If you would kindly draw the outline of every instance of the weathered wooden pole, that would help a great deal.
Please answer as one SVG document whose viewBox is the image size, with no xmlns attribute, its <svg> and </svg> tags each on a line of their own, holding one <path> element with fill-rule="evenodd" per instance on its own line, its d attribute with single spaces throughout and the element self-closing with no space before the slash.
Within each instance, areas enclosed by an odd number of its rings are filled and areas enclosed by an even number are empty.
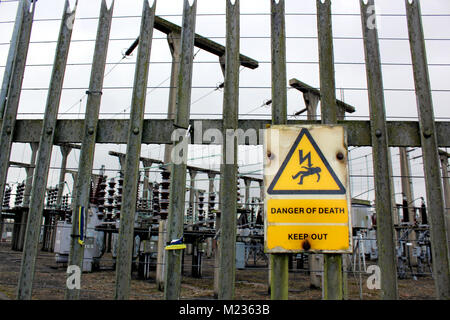
<svg viewBox="0 0 450 320">
<path fill-rule="evenodd" d="M 178 82 L 178 76 L 180 64 L 181 48 L 181 33 L 177 32 L 171 32 L 167 35 L 167 39 L 172 56 L 169 101 L 168 106 L 167 119 L 175 119 L 176 101 Z M 164 272 L 166 251 L 164 248 L 166 244 L 167 234 L 167 217 L 162 215 L 159 221 L 158 251 L 157 257 L 156 276 L 156 281 L 158 290 L 163 291 L 164 289 Z M 165 144 L 164 149 L 164 162 L 167 166 L 167 170 L 170 170 L 171 155 L 172 149 L 172 144 Z"/>
<path fill-rule="evenodd" d="M 18 33 L 18 40 L 16 53 L 11 73 L 11 78 L 9 81 L 9 87 L 4 111 L 0 110 L 0 119 L 2 119 L 0 142 L 0 199 L 3 199 L 9 165 L 10 156 L 17 114 L 21 91 L 31 32 L 36 1 L 31 5 L 31 0 L 23 0 L 19 7 L 21 18 L 20 27 Z"/>
<path fill-rule="evenodd" d="M 184 0 L 182 28 L 181 35 L 181 52 L 179 69 L 174 128 L 183 131 L 185 135 L 182 141 L 175 141 L 173 145 L 172 156 L 170 167 L 170 183 L 169 210 L 167 224 L 167 241 L 179 239 L 183 236 L 185 206 L 186 186 L 187 151 L 186 135 L 190 135 L 188 131 L 190 110 L 194 44 L 197 1 L 196 0 L 190 5 L 188 0 Z M 182 250 L 170 250 L 166 252 L 164 276 L 164 298 L 170 300 L 179 299 L 181 284 L 181 278 Z"/>
<path fill-rule="evenodd" d="M 271 0 L 271 55 L 272 67 L 271 71 L 272 91 L 272 125 L 287 124 L 287 87 L 286 64 L 286 46 L 285 23 L 285 0 Z M 270 267 L 269 276 L 271 300 L 288 300 L 288 260 L 289 254 L 270 254 Z"/>
<path fill-rule="evenodd" d="M 132 260 L 134 237 L 134 226 L 136 206 L 137 183 L 139 176 L 139 170 L 141 145 L 148 77 L 156 4 L 156 0 L 150 8 L 148 1 L 145 0 L 143 4 L 138 52 L 132 98 L 129 124 L 125 165 L 123 169 L 124 175 L 124 180 L 120 221 L 118 248 L 116 264 L 116 281 L 115 300 L 129 299 L 131 282 Z"/>
<path fill-rule="evenodd" d="M 26 3 L 28 3 L 28 0 L 20 0 L 18 5 L 14 27 L 11 39 L 8 53 L 7 60 L 3 75 L 3 79 L 0 94 L 0 119 L 2 119 L 5 108 L 6 100 L 12 76 L 12 71 L 14 63 L 15 58 L 17 55 L 19 47 L 18 44 L 20 40 L 20 31 L 22 23 L 23 15 L 23 8 Z"/>
<path fill-rule="evenodd" d="M 392 200 L 392 186 L 390 174 L 390 154 L 388 144 L 386 117 L 383 85 L 381 63 L 377 29 L 375 25 L 371 24 L 374 11 L 374 0 L 369 0 L 366 5 L 363 0 L 360 0 L 360 5 L 362 25 L 362 30 L 364 41 L 365 55 L 369 102 L 373 156 L 373 168 L 375 180 L 375 199 L 377 226 L 378 263 L 381 273 L 381 299 L 398 299 L 396 264 L 396 256 L 393 223 L 393 218 L 394 208 Z"/>
<path fill-rule="evenodd" d="M 319 48 L 320 87 L 321 101 L 321 123 L 326 125 L 337 124 L 338 112 L 336 103 L 334 61 L 331 13 L 331 0 L 316 0 L 317 8 L 317 20 Z M 342 300 L 344 291 L 343 283 L 342 254 L 324 254 L 323 294 L 323 298 L 327 300 Z"/>
<path fill-rule="evenodd" d="M 34 277 L 35 266 L 42 220 L 46 187 L 53 145 L 53 141 L 66 65 L 69 49 L 75 15 L 77 6 L 77 1 L 72 11 L 70 8 L 70 2 L 66 0 L 63 14 L 52 73 L 44 117 L 37 157 L 36 166 L 34 172 L 29 209 L 28 222 L 25 238 L 17 292 L 17 298 L 21 300 L 30 300 L 32 296 L 32 285 Z"/>
<path fill-rule="evenodd" d="M 74 183 L 76 186 L 73 191 L 74 198 L 72 202 L 72 234 L 76 236 L 79 232 L 79 221 L 78 216 L 80 207 L 88 208 L 91 185 L 93 162 L 97 132 L 99 113 L 100 108 L 107 53 L 110 33 L 114 2 L 112 2 L 109 10 L 105 1 L 103 0 L 101 6 L 97 31 L 96 41 L 86 107 L 84 125 L 83 131 L 84 133 L 80 151 L 78 173 Z M 84 247 L 78 242 L 78 238 L 72 237 L 68 265 L 76 265 L 83 271 Z M 66 288 L 65 295 L 65 299 L 75 300 L 79 299 L 80 290 Z M 68 277 L 72 276 L 69 273 Z"/>
<path fill-rule="evenodd" d="M 237 150 L 238 146 L 235 131 L 238 126 L 239 94 L 239 70 L 240 62 L 239 58 L 240 20 L 240 1 L 236 0 L 234 4 L 227 0 L 226 3 L 226 43 L 225 62 L 224 89 L 222 119 L 223 128 L 222 131 L 223 138 L 220 183 L 220 190 L 219 209 L 221 213 L 220 224 L 219 247 L 218 299 L 223 300 L 234 299 L 235 283 L 235 255 L 237 204 L 236 200 L 237 188 L 236 182 L 237 176 Z"/>
<path fill-rule="evenodd" d="M 421 143 L 422 148 L 428 211 L 430 214 L 430 224 L 431 242 L 433 266 L 433 275 L 435 283 L 436 297 L 439 299 L 450 299 L 450 272 L 447 236 L 445 225 L 445 210 L 440 170 L 437 140 L 430 81 L 428 72 L 428 68 L 423 30 L 421 16 L 420 4 L 418 0 L 405 0 L 409 38 L 411 53 L 419 119 Z"/>
</svg>

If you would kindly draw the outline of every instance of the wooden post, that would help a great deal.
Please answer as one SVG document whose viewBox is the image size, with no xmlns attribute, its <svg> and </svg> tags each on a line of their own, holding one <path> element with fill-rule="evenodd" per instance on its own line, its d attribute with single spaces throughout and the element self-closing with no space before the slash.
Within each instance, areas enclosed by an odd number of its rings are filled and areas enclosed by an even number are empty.
<svg viewBox="0 0 450 320">
<path fill-rule="evenodd" d="M 381 299 L 398 299 L 396 265 L 397 265 L 395 247 L 393 224 L 393 218 L 394 206 L 392 200 L 392 186 L 390 174 L 390 154 L 388 146 L 388 141 L 384 97 L 378 35 L 376 27 L 369 25 L 369 15 L 373 14 L 373 10 L 368 10 L 371 5 L 372 9 L 374 5 L 374 0 L 369 0 L 367 4 L 360 0 L 362 27 L 364 42 L 369 101 L 373 155 L 373 163 L 375 182 L 375 196 L 377 227 L 378 263 L 381 273 Z"/>
<path fill-rule="evenodd" d="M 75 14 L 77 5 L 71 11 L 69 1 L 66 1 L 64 9 L 56 51 L 51 80 L 48 95 L 38 151 L 36 165 L 34 173 L 29 209 L 28 222 L 25 238 L 17 292 L 17 299 L 24 300 L 30 300 L 32 295 L 32 287 L 34 276 L 35 266 L 42 220 L 45 193 L 53 145 L 53 141 L 64 76 L 72 32 L 72 23 L 67 23 L 73 19 Z"/>
<path fill-rule="evenodd" d="M 237 176 L 237 144 L 235 132 L 238 126 L 239 94 L 239 50 L 240 16 L 240 1 L 236 0 L 234 4 L 227 0 L 226 3 L 226 42 L 224 88 L 222 120 L 223 126 L 223 137 L 221 169 L 219 211 L 221 212 L 220 223 L 219 250 L 218 299 L 227 300 L 234 298 L 235 283 L 235 262 L 236 222 L 237 204 L 236 200 L 237 188 L 236 182 Z"/>
<path fill-rule="evenodd" d="M 33 2 L 32 7 L 30 0 L 23 0 L 19 8 L 21 16 L 21 21 L 18 38 L 17 48 L 12 69 L 7 99 L 4 111 L 0 110 L 0 119 L 2 119 L 0 141 L 0 199 L 3 199 L 9 165 L 9 162 L 16 120 L 22 85 L 30 38 L 31 31 L 36 2 Z"/>
<path fill-rule="evenodd" d="M 136 208 L 137 183 L 139 176 L 139 169 L 145 105 L 152 39 L 156 5 L 156 0 L 150 8 L 149 2 L 145 0 L 143 6 L 139 43 L 131 106 L 126 155 L 124 171 L 124 180 L 120 222 L 117 257 L 116 262 L 116 281 L 115 300 L 122 300 L 129 299 L 131 281 L 132 261 L 134 238 L 134 228 Z"/>
<path fill-rule="evenodd" d="M 167 39 L 172 56 L 170 88 L 167 118 L 170 119 L 174 119 L 176 107 L 176 99 L 178 83 L 178 76 L 180 64 L 181 50 L 181 33 L 172 31 L 167 35 Z M 164 289 L 164 271 L 166 251 L 164 248 L 166 244 L 167 236 L 167 217 L 159 220 L 158 252 L 157 258 L 156 279 L 158 290 L 163 291 Z M 170 170 L 171 155 L 172 149 L 172 144 L 165 144 L 164 158 L 164 162 L 167 166 L 167 170 Z"/>
<path fill-rule="evenodd" d="M 93 163 L 98 124 L 99 111 L 101 100 L 105 68 L 111 25 L 114 3 L 114 1 L 108 10 L 105 0 L 103 0 L 101 6 L 97 31 L 96 41 L 86 107 L 84 125 L 84 134 L 79 157 L 79 161 L 78 174 L 74 178 L 74 182 L 72 206 L 72 234 L 77 236 L 79 227 L 78 213 L 80 207 L 88 208 L 91 185 Z M 68 263 L 70 265 L 76 265 L 83 271 L 84 247 L 78 243 L 78 238 L 72 237 Z M 65 299 L 72 300 L 79 300 L 80 290 L 67 288 L 65 292 Z"/>
<path fill-rule="evenodd" d="M 192 80 L 193 56 L 195 32 L 196 10 L 197 4 L 196 0 L 190 5 L 188 0 L 184 0 L 181 42 L 181 50 L 176 103 L 177 108 L 175 112 L 174 129 L 180 129 L 184 131 L 185 135 L 190 135 L 187 131 L 189 124 L 190 104 Z M 187 144 L 184 140 L 186 137 L 181 141 L 176 141 L 173 145 L 173 151 L 183 148 L 176 154 L 178 158 L 182 152 L 181 159 L 171 159 L 170 172 L 170 183 L 169 210 L 167 224 L 167 233 L 168 241 L 181 238 L 183 234 L 185 205 L 187 157 Z M 183 250 L 171 250 L 166 253 L 166 262 L 164 280 L 164 298 L 170 300 L 179 299 L 181 280 L 181 269 Z"/>
<path fill-rule="evenodd" d="M 18 46 L 20 39 L 20 31 L 22 23 L 23 15 L 23 8 L 24 4 L 28 2 L 28 0 L 21 0 L 18 5 L 14 27 L 10 43 L 6 65 L 4 71 L 2 84 L 0 94 L 0 119 L 2 119 L 5 108 L 6 100 L 12 76 L 12 70 L 15 58 L 17 56 L 19 47 Z"/>
<path fill-rule="evenodd" d="M 445 211 L 441 177 L 439 169 L 439 160 L 437 140 L 430 81 L 429 77 L 424 36 L 421 18 L 420 4 L 418 0 L 405 0 L 408 29 L 415 86 L 415 90 L 417 98 L 417 106 L 419 117 L 421 143 L 423 156 L 423 164 L 425 179 L 428 211 L 430 214 L 430 228 L 433 266 L 433 275 L 435 283 L 436 297 L 439 299 L 450 299 L 450 272 L 447 236 L 445 225 Z"/>
<path fill-rule="evenodd" d="M 322 288 L 323 270 L 324 265 L 323 260 L 324 259 L 323 254 L 314 254 L 310 253 L 312 254 L 308 254 L 308 263 L 310 275 L 310 288 Z M 308 91 L 305 93 L 303 93 L 303 96 L 307 110 L 307 120 L 317 120 L 317 110 L 318 104 L 320 100 L 320 90 L 318 95 L 312 91 Z"/>
<path fill-rule="evenodd" d="M 320 98 L 320 96 L 316 95 L 311 92 L 308 92 L 303 94 L 303 96 L 307 110 L 307 120 L 317 120 L 317 109 Z"/>
<path fill-rule="evenodd" d="M 275 1 L 271 0 L 271 55 L 272 67 L 271 71 L 272 85 L 272 124 L 287 124 L 287 96 L 286 59 L 286 47 L 285 24 L 285 4 L 284 0 Z M 288 254 L 270 254 L 270 268 L 269 275 L 271 300 L 288 300 Z"/>
<path fill-rule="evenodd" d="M 322 124 L 336 124 L 338 113 L 336 101 L 334 70 L 334 60 L 332 32 L 331 13 L 331 0 L 317 0 L 317 19 L 318 29 L 319 51 L 320 82 L 321 102 L 321 120 Z M 343 283 L 342 254 L 324 254 L 323 294 L 323 298 L 327 300 L 342 300 L 344 291 Z"/>
</svg>

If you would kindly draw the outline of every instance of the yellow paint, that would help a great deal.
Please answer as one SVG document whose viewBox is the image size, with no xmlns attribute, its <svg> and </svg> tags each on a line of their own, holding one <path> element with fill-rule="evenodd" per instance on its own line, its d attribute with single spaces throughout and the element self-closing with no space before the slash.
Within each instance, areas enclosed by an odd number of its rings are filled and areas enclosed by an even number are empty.
<svg viewBox="0 0 450 320">
<path fill-rule="evenodd" d="M 267 199 L 267 222 L 295 223 L 348 223 L 348 216 L 347 199 Z"/>
<path fill-rule="evenodd" d="M 279 249 L 300 251 L 304 251 L 303 246 L 305 241 L 309 242 L 310 247 L 308 251 L 317 250 L 324 250 L 343 251 L 349 249 L 349 231 L 348 226 L 330 226 L 292 225 L 269 225 L 267 228 L 267 236 L 266 249 L 271 250 L 276 248 Z"/>
<path fill-rule="evenodd" d="M 308 136 L 304 134 L 298 144 L 280 175 L 273 188 L 274 191 L 293 190 L 331 190 L 338 191 L 340 188 L 336 181 L 332 176 L 329 170 L 321 158 L 311 142 Z"/>
</svg>

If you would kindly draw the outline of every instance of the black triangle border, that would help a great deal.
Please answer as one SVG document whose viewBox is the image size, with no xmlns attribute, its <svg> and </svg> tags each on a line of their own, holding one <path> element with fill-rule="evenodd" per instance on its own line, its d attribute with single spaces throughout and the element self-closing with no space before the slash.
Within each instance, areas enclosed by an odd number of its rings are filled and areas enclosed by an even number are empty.
<svg viewBox="0 0 450 320">
<path fill-rule="evenodd" d="M 268 188 L 267 193 L 273 195 L 282 195 L 305 194 L 345 194 L 346 190 L 345 188 L 331 167 L 313 138 L 306 127 L 302 129 L 286 157 L 283 163 Z M 326 167 L 338 186 L 340 190 L 275 190 L 273 189 L 278 181 L 283 171 L 287 165 L 292 156 L 301 140 L 304 135 L 306 135 L 317 153 Z"/>
</svg>

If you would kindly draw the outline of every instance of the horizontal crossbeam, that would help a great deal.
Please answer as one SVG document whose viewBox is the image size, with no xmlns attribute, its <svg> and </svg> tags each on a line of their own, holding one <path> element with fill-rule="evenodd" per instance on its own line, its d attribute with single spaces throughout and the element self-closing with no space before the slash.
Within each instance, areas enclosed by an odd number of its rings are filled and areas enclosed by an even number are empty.
<svg viewBox="0 0 450 320">
<path fill-rule="evenodd" d="M 415 121 L 388 121 L 388 144 L 392 147 L 420 147 L 420 136 L 419 123 Z M 173 120 L 167 119 L 145 119 L 142 143 L 147 144 L 167 144 L 172 143 L 171 138 L 173 132 L 176 128 L 173 124 Z M 97 143 L 126 144 L 128 132 L 128 119 L 101 119 L 98 124 Z M 57 120 L 54 144 L 67 143 L 82 143 L 84 119 L 74 119 L 72 120 Z M 344 120 L 337 123 L 346 127 L 349 146 L 371 146 L 370 122 L 358 120 Z M 17 120 L 13 138 L 13 142 L 23 143 L 38 142 L 42 128 L 42 120 L 23 120 Z M 221 141 L 210 141 L 210 139 L 201 139 L 206 131 L 212 129 L 222 130 L 222 119 L 210 120 L 190 120 L 192 128 L 191 137 L 191 143 L 200 144 L 221 144 Z M 271 124 L 271 120 L 264 120 L 239 120 L 239 127 L 248 138 L 256 135 L 256 139 L 246 139 L 246 141 L 239 141 L 239 144 L 259 145 L 263 143 L 259 131 Z M 438 147 L 450 147 L 450 122 L 436 122 Z M 320 121 L 290 120 L 288 125 L 320 124 Z"/>
</svg>

